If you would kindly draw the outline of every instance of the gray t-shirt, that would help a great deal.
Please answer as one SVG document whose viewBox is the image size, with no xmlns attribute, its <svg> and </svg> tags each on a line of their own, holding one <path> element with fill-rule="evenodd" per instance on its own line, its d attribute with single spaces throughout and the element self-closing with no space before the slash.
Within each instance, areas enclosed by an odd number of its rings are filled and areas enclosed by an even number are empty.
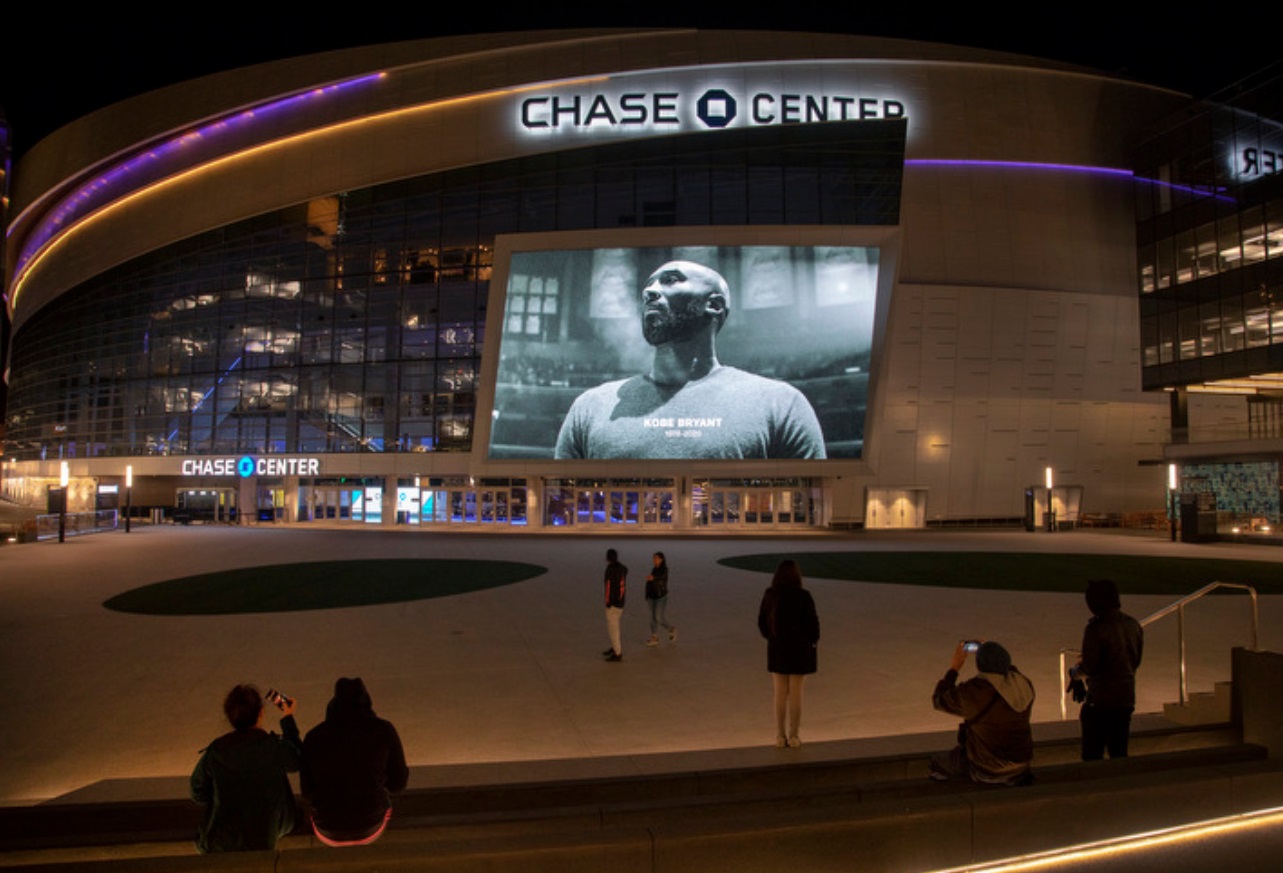
<svg viewBox="0 0 1283 873">
<path fill-rule="evenodd" d="M 791 385 L 728 367 L 719 367 L 701 379 L 678 386 L 660 386 L 644 375 L 607 383 L 584 392 L 575 401 L 562 424 L 554 453 L 557 459 L 723 459 L 826 458 L 824 440 L 815 412 L 803 394 Z"/>
</svg>

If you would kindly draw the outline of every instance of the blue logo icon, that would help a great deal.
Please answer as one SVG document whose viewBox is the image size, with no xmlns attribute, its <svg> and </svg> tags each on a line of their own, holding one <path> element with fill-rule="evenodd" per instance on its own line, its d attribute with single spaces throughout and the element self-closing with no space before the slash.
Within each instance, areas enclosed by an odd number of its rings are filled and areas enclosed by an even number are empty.
<svg viewBox="0 0 1283 873">
<path fill-rule="evenodd" d="M 246 478 L 254 475 L 255 469 L 255 462 L 250 456 L 243 456 L 237 462 L 237 472 L 239 476 Z"/>
<path fill-rule="evenodd" d="M 696 105 L 697 117 L 708 127 L 718 129 L 726 127 L 737 116 L 737 104 L 735 98 L 723 89 L 710 89 L 699 98 Z"/>
</svg>

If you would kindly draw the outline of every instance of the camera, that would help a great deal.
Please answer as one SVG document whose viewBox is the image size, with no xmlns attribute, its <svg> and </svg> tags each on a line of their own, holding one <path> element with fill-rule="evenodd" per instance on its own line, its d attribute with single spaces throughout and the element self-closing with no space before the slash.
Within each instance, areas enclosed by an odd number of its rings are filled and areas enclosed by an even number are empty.
<svg viewBox="0 0 1283 873">
<path fill-rule="evenodd" d="M 283 694 L 275 689 L 269 689 L 265 696 L 267 700 L 283 711 L 294 703 L 293 699 Z"/>
</svg>

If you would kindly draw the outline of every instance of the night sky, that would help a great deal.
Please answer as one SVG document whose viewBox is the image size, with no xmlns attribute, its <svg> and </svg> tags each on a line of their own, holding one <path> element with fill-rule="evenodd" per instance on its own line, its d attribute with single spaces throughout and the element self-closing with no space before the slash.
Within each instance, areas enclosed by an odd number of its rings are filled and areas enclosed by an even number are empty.
<svg viewBox="0 0 1283 873">
<path fill-rule="evenodd" d="M 976 12 L 977 4 L 957 13 L 931 13 L 924 5 L 899 2 L 895 11 L 868 11 L 860 4 L 782 2 L 771 15 L 748 12 L 738 5 L 651 3 L 629 15 L 608 14 L 588 4 L 530 4 L 530 11 L 504 14 L 469 3 L 451 11 L 438 4 L 409 5 L 351 4 L 327 9 L 317 5 L 196 4 L 160 7 L 150 18 L 140 5 L 103 4 L 93 7 L 103 18 L 85 21 L 64 4 L 27 4 L 21 24 L 15 16 L 5 23 L 0 58 L 0 105 L 8 119 L 18 155 L 61 125 L 105 105 L 163 85 L 238 66 L 343 47 L 472 32 L 596 26 L 680 26 L 836 32 L 915 39 L 1003 50 L 1075 63 L 1204 97 L 1211 96 L 1272 65 L 1275 77 L 1283 71 L 1283 41 L 1269 21 L 1231 23 L 1229 13 L 1207 6 L 1202 23 L 1172 8 L 1157 10 L 1149 16 L 1079 4 L 987 5 L 988 12 Z"/>
</svg>

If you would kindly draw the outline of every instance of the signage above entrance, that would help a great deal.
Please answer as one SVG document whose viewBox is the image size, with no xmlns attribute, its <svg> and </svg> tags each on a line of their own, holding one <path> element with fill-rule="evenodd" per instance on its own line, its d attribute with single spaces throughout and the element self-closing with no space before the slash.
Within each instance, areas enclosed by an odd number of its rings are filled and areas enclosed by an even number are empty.
<svg viewBox="0 0 1283 873">
<path fill-rule="evenodd" d="M 320 459 L 313 457 L 254 457 L 246 455 L 239 458 L 229 457 L 186 459 L 182 461 L 181 476 L 237 476 L 243 478 L 255 476 L 319 476 Z"/>
</svg>

